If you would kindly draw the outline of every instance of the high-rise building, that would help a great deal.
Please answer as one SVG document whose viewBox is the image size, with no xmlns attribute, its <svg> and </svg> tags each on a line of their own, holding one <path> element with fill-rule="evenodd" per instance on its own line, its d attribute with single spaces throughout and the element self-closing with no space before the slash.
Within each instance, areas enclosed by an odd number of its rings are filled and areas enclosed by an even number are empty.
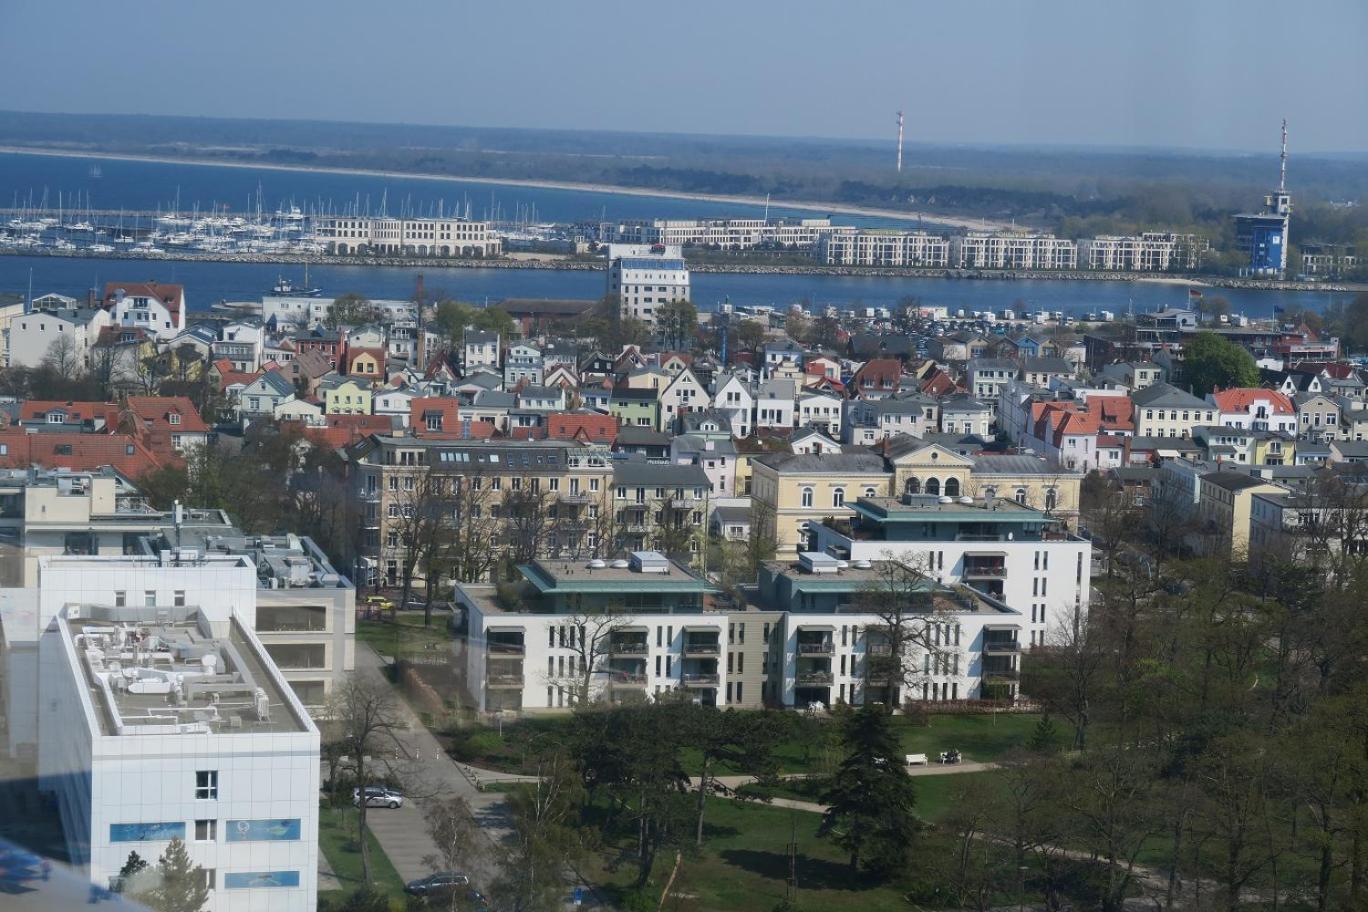
<svg viewBox="0 0 1368 912">
<path fill-rule="evenodd" d="M 1266 195 L 1263 211 L 1234 215 L 1237 248 L 1247 256 L 1246 269 L 1250 275 L 1260 276 L 1282 277 L 1286 274 L 1288 251 L 1290 214 L 1292 209 L 1291 198 L 1286 188 L 1287 140 L 1287 126 L 1283 121 L 1279 184 L 1276 190 Z"/>
<path fill-rule="evenodd" d="M 618 296 L 620 317 L 639 320 L 654 327 L 660 306 L 678 300 L 690 300 L 690 276 L 679 245 L 630 245 L 610 244 L 608 250 L 608 264 L 607 294 Z"/>
</svg>

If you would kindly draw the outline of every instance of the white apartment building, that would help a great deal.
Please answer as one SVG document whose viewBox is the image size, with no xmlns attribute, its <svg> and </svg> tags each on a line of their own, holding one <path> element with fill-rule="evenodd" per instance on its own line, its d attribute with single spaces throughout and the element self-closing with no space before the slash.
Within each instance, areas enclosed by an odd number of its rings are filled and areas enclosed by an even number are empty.
<svg viewBox="0 0 1368 912">
<path fill-rule="evenodd" d="M 600 225 L 600 236 L 604 241 L 615 244 L 715 247 L 726 250 L 742 250 L 765 246 L 810 249 L 823 237 L 834 231 L 849 230 L 840 226 L 833 226 L 829 218 L 778 219 L 670 219 L 642 220 Z"/>
<path fill-rule="evenodd" d="M 58 340 L 70 340 L 70 363 L 84 366 L 90 363 L 91 350 L 104 328 L 113 324 L 111 316 L 107 310 L 82 308 L 32 312 L 19 315 L 11 319 L 8 334 L 8 367 L 36 367 L 42 364 Z"/>
<path fill-rule="evenodd" d="M 469 693 L 483 711 L 568 711 L 589 681 L 589 699 L 623 702 L 648 700 L 681 688 L 709 705 L 748 707 L 776 704 L 796 708 L 872 701 L 900 703 L 904 698 L 936 701 L 1015 697 L 1021 613 L 978 592 L 922 581 L 915 586 L 926 604 L 925 638 L 931 646 L 909 664 L 920 669 L 910 692 L 895 693 L 871 657 L 887 653 L 877 617 L 859 610 L 860 597 L 880 577 L 877 566 L 838 567 L 836 559 L 820 554 L 800 554 L 798 563 L 769 562 L 761 567 L 758 605 L 732 610 L 709 608 L 708 583 L 655 552 L 638 552 L 630 560 L 571 563 L 539 561 L 524 569 L 524 595 L 517 607 L 502 605 L 492 586 L 458 586 L 458 598 L 470 614 L 470 635 L 465 672 Z"/>
<path fill-rule="evenodd" d="M 193 566 L 166 567 L 161 561 L 130 558 L 58 557 L 44 559 L 40 600 L 51 620 L 42 633 L 38 762 L 39 788 L 55 797 L 70 856 L 98 888 L 111 888 L 132 851 L 154 863 L 172 838 L 183 839 L 193 864 L 202 868 L 209 891 L 208 912 L 266 909 L 311 912 L 317 904 L 319 733 L 239 609 L 252 609 L 256 570 L 245 556 L 195 562 Z M 132 594 L 123 605 L 108 600 L 109 589 Z"/>
<path fill-rule="evenodd" d="M 972 231 L 961 235 L 953 235 L 950 239 L 950 265 L 955 268 L 1008 269 L 1076 269 L 1078 265 L 1078 245 L 1072 240 L 1058 238 L 1051 234 L 1002 233 Z"/>
<path fill-rule="evenodd" d="M 831 232 L 820 237 L 815 248 L 815 258 L 820 262 L 831 265 L 886 266 L 891 267 L 947 267 L 950 261 L 950 242 L 947 238 L 921 231 L 902 231 L 888 229 L 856 231 L 848 230 Z"/>
<path fill-rule="evenodd" d="M 502 242 L 489 223 L 456 218 L 401 219 L 397 218 L 348 216 L 316 218 L 313 223 L 314 232 L 331 254 L 377 254 L 454 257 L 495 257 L 501 254 Z"/>
<path fill-rule="evenodd" d="M 852 521 L 808 524 L 810 549 L 848 562 L 885 560 L 889 554 L 913 564 L 942 585 L 967 584 L 1019 613 L 1028 645 L 1044 644 L 1067 628 L 1077 612 L 1086 611 L 1090 593 L 1091 542 L 1067 532 L 1059 521 L 1039 511 L 1004 498 L 940 497 L 929 495 L 905 495 L 901 498 L 863 497 L 846 505 L 855 513 Z"/>
<path fill-rule="evenodd" d="M 689 271 L 678 246 L 658 245 L 630 245 L 610 244 L 608 250 L 607 294 L 618 296 L 621 317 L 639 320 L 651 326 L 655 325 L 657 308 L 675 300 L 691 300 Z"/>
<path fill-rule="evenodd" d="M 1158 272 L 1195 269 L 1199 265 L 1203 242 L 1196 235 L 1155 232 L 1146 232 L 1139 235 L 1123 236 L 1100 236 L 1079 240 L 1078 245 L 1078 262 L 1081 268 L 1110 271 Z"/>
</svg>

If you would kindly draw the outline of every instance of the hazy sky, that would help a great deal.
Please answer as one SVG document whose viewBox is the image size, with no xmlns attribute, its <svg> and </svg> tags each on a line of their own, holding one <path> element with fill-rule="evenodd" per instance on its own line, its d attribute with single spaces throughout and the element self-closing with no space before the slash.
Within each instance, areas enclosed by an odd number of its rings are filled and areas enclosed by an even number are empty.
<svg viewBox="0 0 1368 912">
<path fill-rule="evenodd" d="M 908 142 L 1043 143 L 1266 149 L 1276 145 L 1279 118 L 1289 118 L 1294 150 L 1368 150 L 1368 2 L 1361 0 L 1148 0 L 1144 2 L 987 0 L 649 2 L 317 0 L 126 0 L 0 0 L 0 108 L 42 111 L 179 114 L 503 126 L 893 138 L 896 109 L 908 112 Z"/>
</svg>

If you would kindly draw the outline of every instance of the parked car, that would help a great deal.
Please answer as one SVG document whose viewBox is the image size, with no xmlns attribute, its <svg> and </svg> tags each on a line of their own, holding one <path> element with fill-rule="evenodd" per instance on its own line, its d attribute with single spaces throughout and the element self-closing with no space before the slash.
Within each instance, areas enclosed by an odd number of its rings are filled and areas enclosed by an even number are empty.
<svg viewBox="0 0 1368 912">
<path fill-rule="evenodd" d="M 403 794 L 397 790 L 382 786 L 366 786 L 365 793 L 365 799 L 368 807 L 387 807 L 393 809 L 401 807 L 404 801 Z M 353 788 L 353 804 L 359 806 L 361 798 L 361 792 L 360 788 Z"/>
<path fill-rule="evenodd" d="M 411 895 L 427 898 L 450 898 L 458 893 L 463 894 L 467 892 L 479 897 L 478 891 L 470 890 L 468 876 L 454 872 L 438 872 L 423 878 L 408 882 L 404 888 L 405 892 Z"/>
</svg>

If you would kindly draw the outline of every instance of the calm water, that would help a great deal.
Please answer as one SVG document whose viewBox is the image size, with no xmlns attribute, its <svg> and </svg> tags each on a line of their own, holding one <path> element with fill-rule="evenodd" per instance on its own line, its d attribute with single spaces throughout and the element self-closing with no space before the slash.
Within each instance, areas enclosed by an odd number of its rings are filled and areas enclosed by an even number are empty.
<svg viewBox="0 0 1368 912">
<path fill-rule="evenodd" d="M 0 153 L 0 206 L 48 195 L 49 203 L 88 194 L 93 208 L 170 209 L 179 195 L 180 211 L 226 203 L 236 212 L 254 208 L 259 187 L 264 211 L 293 203 L 303 207 L 369 200 L 375 210 L 384 194 L 393 213 L 402 206 L 422 210 L 442 200 L 447 211 L 470 200 L 472 214 L 479 218 L 496 208 L 506 217 L 535 208 L 537 218 L 564 222 L 601 218 L 757 216 L 762 208 L 613 193 L 497 186 L 416 178 L 393 178 L 188 164 L 169 164 Z M 1186 303 L 1186 289 L 1179 285 L 1047 280 L 980 281 L 921 278 L 707 274 L 693 275 L 694 300 L 703 310 L 721 303 L 785 305 L 793 303 L 888 306 L 909 295 L 953 309 L 998 310 L 1016 305 L 1077 313 L 1093 310 L 1144 311 Z M 300 284 L 303 268 L 263 264 L 112 260 L 0 256 L 0 290 L 26 292 L 31 272 L 34 294 L 52 291 L 79 296 L 106 281 L 153 279 L 184 282 L 193 309 L 203 309 L 220 300 L 257 300 L 282 273 Z M 429 292 L 477 302 L 513 297 L 599 297 L 605 289 L 603 273 L 538 270 L 326 266 L 310 269 L 310 281 L 331 295 L 354 291 L 371 297 L 403 298 L 412 295 L 417 274 L 423 271 Z M 1274 306 L 1323 307 L 1337 297 L 1322 293 L 1219 290 L 1236 312 L 1267 317 Z M 774 204 L 770 214 L 799 214 Z M 103 176 L 92 178 L 90 168 L 98 163 Z M 872 221 L 838 217 L 841 222 Z"/>
<path fill-rule="evenodd" d="M 195 164 L 88 159 L 0 152 L 0 207 L 38 205 L 46 192 L 50 207 L 72 198 L 93 209 L 172 210 L 178 203 L 181 212 L 227 206 L 235 213 L 254 214 L 259 189 L 262 211 L 268 214 L 293 203 L 304 209 L 338 209 L 349 205 L 378 214 L 383 197 L 391 215 L 407 209 L 426 213 L 440 203 L 447 214 L 469 206 L 472 217 L 529 218 L 533 213 L 541 221 L 570 222 L 606 219 L 719 217 L 759 217 L 764 207 L 603 192 L 537 188 L 417 178 L 403 178 Z M 816 216 L 821 213 L 786 209 L 777 203 L 769 208 L 770 215 Z M 849 224 L 887 224 L 888 220 L 839 216 L 839 222 Z M 91 177 L 93 166 L 101 168 L 102 177 Z"/>
<path fill-rule="evenodd" d="M 1166 284 L 1043 280 L 980 281 L 921 278 L 715 274 L 693 274 L 693 299 L 703 309 L 713 309 L 718 303 L 786 305 L 799 300 L 814 304 L 891 306 L 907 295 L 954 309 L 1001 310 L 1024 300 L 1027 309 L 1048 309 L 1076 313 L 1106 309 L 1122 314 L 1131 306 L 1138 312 L 1186 304 L 1186 287 Z M 301 284 L 303 267 L 266 264 L 0 256 L 0 291 L 27 292 L 31 270 L 34 295 L 52 291 L 83 298 L 89 288 L 102 288 L 105 281 L 174 281 L 185 283 L 192 310 L 202 310 L 219 301 L 259 300 L 281 274 Z M 329 265 L 310 268 L 309 281 L 330 296 L 352 291 L 374 298 L 408 298 L 421 271 L 429 296 L 445 296 L 481 303 L 511 297 L 597 298 L 605 292 L 603 272 L 460 268 L 407 268 Z M 1205 293 L 1226 296 L 1235 312 L 1269 317 L 1274 306 L 1322 308 L 1341 294 L 1213 289 Z"/>
</svg>

